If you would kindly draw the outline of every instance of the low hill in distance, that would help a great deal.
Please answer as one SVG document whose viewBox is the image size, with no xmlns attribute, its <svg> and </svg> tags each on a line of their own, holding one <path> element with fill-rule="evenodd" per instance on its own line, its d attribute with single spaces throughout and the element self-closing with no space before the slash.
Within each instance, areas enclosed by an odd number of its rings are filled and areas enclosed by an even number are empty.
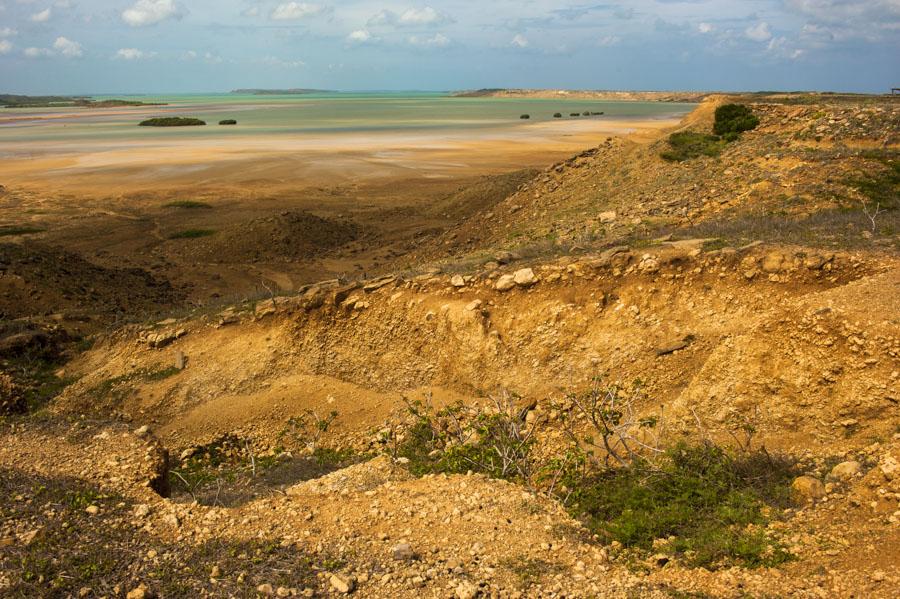
<svg viewBox="0 0 900 599">
<path fill-rule="evenodd" d="M 133 100 L 112 99 L 102 100 L 93 100 L 89 97 L 55 96 L 32 96 L 22 95 L 0 94 L 0 104 L 5 108 L 29 108 L 62 107 L 105 108 L 133 106 L 157 106 L 168 105 L 164 103 L 149 103 Z"/>
<path fill-rule="evenodd" d="M 329 90 L 309 89 L 296 88 L 288 89 L 261 89 L 250 88 L 246 89 L 239 89 L 233 90 L 229 93 L 235 94 L 266 95 L 303 95 L 319 93 L 327 93 Z"/>
</svg>

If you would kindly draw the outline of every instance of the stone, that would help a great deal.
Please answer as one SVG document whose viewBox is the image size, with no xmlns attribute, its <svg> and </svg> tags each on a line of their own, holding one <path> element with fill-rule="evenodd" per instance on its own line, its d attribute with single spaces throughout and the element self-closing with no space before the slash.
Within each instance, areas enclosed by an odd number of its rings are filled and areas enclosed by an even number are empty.
<svg viewBox="0 0 900 599">
<path fill-rule="evenodd" d="M 274 590 L 271 584 L 266 583 L 258 586 L 256 591 L 265 596 L 270 596 L 274 594 Z"/>
<path fill-rule="evenodd" d="M 617 213 L 614 211 L 606 211 L 599 214 L 598 218 L 601 224 L 608 224 L 616 221 L 617 217 Z"/>
<path fill-rule="evenodd" d="M 462 275 L 456 274 L 451 279 L 451 284 L 453 287 L 460 288 L 465 287 L 466 283 Z"/>
<path fill-rule="evenodd" d="M 500 276 L 495 284 L 495 289 L 502 292 L 510 290 L 516 286 L 515 276 L 510 274 Z"/>
<path fill-rule="evenodd" d="M 514 277 L 514 281 L 517 286 L 528 287 L 537 283 L 538 279 L 531 268 L 524 268 L 515 272 Z"/>
<path fill-rule="evenodd" d="M 151 596 L 148 588 L 145 584 L 140 584 L 139 586 L 133 589 L 126 594 L 126 599 L 147 599 Z"/>
<path fill-rule="evenodd" d="M 763 257 L 761 265 L 762 270 L 767 273 L 778 273 L 782 271 L 785 258 L 780 252 L 770 252 Z"/>
<path fill-rule="evenodd" d="M 94 505 L 90 505 L 85 508 L 85 512 L 91 515 L 96 515 L 98 514 L 100 510 L 98 506 Z"/>
<path fill-rule="evenodd" d="M 848 481 L 857 476 L 861 472 L 862 466 L 859 461 L 846 461 L 836 465 L 830 472 L 829 477 L 841 481 Z"/>
<path fill-rule="evenodd" d="M 346 578 L 337 574 L 332 574 L 329 581 L 331 587 L 341 594 L 351 594 L 355 589 L 355 581 L 351 578 Z"/>
<path fill-rule="evenodd" d="M 276 596 L 281 597 L 288 597 L 291 595 L 291 591 L 288 588 L 284 587 L 278 587 L 275 592 Z"/>
<path fill-rule="evenodd" d="M 150 507 L 146 504 L 140 504 L 134 507 L 133 513 L 134 517 L 139 518 L 144 518 L 150 514 Z"/>
<path fill-rule="evenodd" d="M 826 493 L 825 488 L 821 481 L 811 476 L 800 476 L 794 480 L 791 486 L 794 493 L 798 498 L 804 501 L 815 501 L 822 498 Z"/>
<path fill-rule="evenodd" d="M 173 363 L 174 368 L 178 370 L 183 370 L 186 366 L 186 362 L 187 358 L 185 354 L 181 351 L 176 351 L 174 356 Z"/>
<path fill-rule="evenodd" d="M 892 455 L 885 455 L 881 460 L 879 466 L 882 473 L 887 480 L 893 480 L 895 477 L 900 476 L 900 464 Z"/>
<path fill-rule="evenodd" d="M 456 599 L 475 599 L 478 594 L 478 588 L 472 583 L 467 581 L 463 581 L 455 588 L 455 595 Z"/>
<path fill-rule="evenodd" d="M 394 546 L 391 551 L 392 551 L 393 559 L 400 561 L 411 561 L 417 558 L 412 546 L 408 543 L 401 543 Z"/>
<path fill-rule="evenodd" d="M 475 300 L 466 305 L 465 310 L 472 312 L 479 310 L 483 304 L 482 300 Z"/>
</svg>

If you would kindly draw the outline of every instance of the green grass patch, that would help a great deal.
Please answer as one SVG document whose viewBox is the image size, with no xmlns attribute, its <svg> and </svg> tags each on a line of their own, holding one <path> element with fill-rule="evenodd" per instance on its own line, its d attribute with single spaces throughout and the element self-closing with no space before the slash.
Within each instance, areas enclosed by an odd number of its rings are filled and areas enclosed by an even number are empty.
<svg viewBox="0 0 900 599">
<path fill-rule="evenodd" d="M 617 541 L 626 547 L 665 552 L 678 557 L 691 566 L 713 568 L 735 565 L 750 567 L 776 566 L 792 558 L 778 541 L 768 537 L 765 530 L 772 509 L 782 509 L 791 506 L 790 483 L 797 474 L 793 461 L 769 455 L 762 450 L 735 455 L 717 446 L 702 444 L 697 446 L 679 445 L 668 451 L 660 464 L 637 462 L 627 467 L 610 469 L 578 484 L 571 510 L 592 530 L 608 541 Z M 665 540 L 661 546 L 653 542 L 659 539 Z"/>
<path fill-rule="evenodd" d="M 216 230 L 206 229 L 187 229 L 170 234 L 168 238 L 172 240 L 185 239 L 196 239 L 210 236 L 215 234 Z"/>
<path fill-rule="evenodd" d="M 175 201 L 164 204 L 164 207 L 170 208 L 187 209 L 212 209 L 211 205 L 203 202 L 188 200 L 178 200 L 180 201 Z"/>
<path fill-rule="evenodd" d="M 725 147 L 726 143 L 721 137 L 692 131 L 684 131 L 671 134 L 668 139 L 670 149 L 661 153 L 662 158 L 669 161 L 680 162 L 703 156 L 712 157 L 717 157 Z"/>
<path fill-rule="evenodd" d="M 724 136 L 726 140 L 731 141 L 735 139 L 743 132 L 755 129 L 760 123 L 759 118 L 754 115 L 752 111 L 748 106 L 741 104 L 727 104 L 718 107 L 715 112 L 715 118 L 713 127 L 713 131 L 716 135 Z"/>
<path fill-rule="evenodd" d="M 871 153 L 865 156 L 882 164 L 882 168 L 872 170 L 850 178 L 846 181 L 847 185 L 857 190 L 870 204 L 879 206 L 882 210 L 895 210 L 900 208 L 900 159 L 895 151 L 892 155 Z"/>
<path fill-rule="evenodd" d="M 38 227 L 24 226 L 0 226 L 0 237 L 35 234 L 36 233 L 44 232 L 46 230 Z"/>
<path fill-rule="evenodd" d="M 206 122 L 200 119 L 183 117 L 160 117 L 145 120 L 139 123 L 139 126 L 148 127 L 173 127 L 196 126 L 205 126 Z"/>
</svg>

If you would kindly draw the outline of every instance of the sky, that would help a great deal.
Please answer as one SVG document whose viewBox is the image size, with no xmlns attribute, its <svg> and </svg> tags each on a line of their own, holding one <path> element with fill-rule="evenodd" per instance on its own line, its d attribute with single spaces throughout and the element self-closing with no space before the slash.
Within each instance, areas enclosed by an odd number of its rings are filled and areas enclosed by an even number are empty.
<svg viewBox="0 0 900 599">
<path fill-rule="evenodd" d="M 449 90 L 494 87 L 657 90 L 811 90 L 883 92 L 900 85 L 900 0 L 637 0 L 606 3 L 538 0 L 433 0 L 429 2 L 378 0 L 314 0 L 307 2 L 272 0 L 0 0 L 0 93 L 81 94 L 225 92 L 235 88 L 310 88 L 336 90 Z"/>
</svg>

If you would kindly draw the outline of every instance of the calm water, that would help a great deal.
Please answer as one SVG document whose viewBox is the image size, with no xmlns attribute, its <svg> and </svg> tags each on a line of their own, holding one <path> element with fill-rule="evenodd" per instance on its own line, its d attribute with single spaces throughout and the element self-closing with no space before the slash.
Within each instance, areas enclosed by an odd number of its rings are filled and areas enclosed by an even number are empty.
<svg viewBox="0 0 900 599">
<path fill-rule="evenodd" d="M 95 139 L 120 140 L 178 136 L 193 137 L 381 131 L 510 127 L 527 123 L 553 120 L 553 114 L 560 111 L 567 120 L 571 112 L 605 112 L 601 119 L 652 119 L 684 114 L 693 108 L 692 104 L 592 101 L 565 99 L 454 98 L 440 93 L 392 93 L 328 93 L 305 95 L 264 96 L 231 94 L 197 95 L 128 96 L 127 99 L 148 102 L 165 102 L 169 106 L 100 110 L 62 108 L 40 109 L 0 109 L 0 119 L 17 117 L 23 120 L 10 121 L 0 120 L 0 143 L 22 141 Z M 207 121 L 207 127 L 167 128 L 136 127 L 140 120 L 154 115 L 195 117 Z M 236 127 L 217 126 L 218 121 L 232 118 L 239 121 Z M 80 116 L 43 120 L 37 118 L 75 112 Z M 528 113 L 532 118 L 526 122 L 518 117 Z M 126 114 L 110 114 L 121 110 Z"/>
</svg>

